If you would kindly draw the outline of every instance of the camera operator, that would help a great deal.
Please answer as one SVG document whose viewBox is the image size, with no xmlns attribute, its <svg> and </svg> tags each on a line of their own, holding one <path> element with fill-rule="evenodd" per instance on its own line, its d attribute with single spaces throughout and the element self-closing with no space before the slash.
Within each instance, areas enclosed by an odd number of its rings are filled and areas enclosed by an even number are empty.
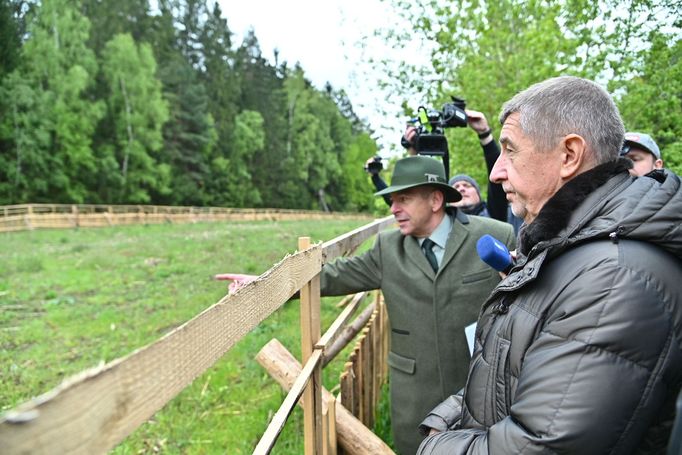
<svg viewBox="0 0 682 455">
<path fill-rule="evenodd" d="M 383 167 L 380 156 L 376 155 L 376 156 L 370 158 L 366 161 L 364 169 L 370 174 L 372 182 L 375 186 L 377 193 L 383 190 L 388 187 L 385 182 L 379 174 Z M 382 196 L 382 197 L 386 204 L 390 207 L 392 203 L 391 196 L 386 194 Z M 410 155 L 414 155 L 416 153 L 410 153 Z"/>
<path fill-rule="evenodd" d="M 463 174 L 454 177 L 450 180 L 450 184 L 458 189 L 458 184 L 463 187 L 467 185 L 474 187 L 476 194 L 472 194 L 455 204 L 466 214 L 488 217 L 512 224 L 517 235 L 523 221 L 512 214 L 507 202 L 506 195 L 501 185 L 492 182 L 488 182 L 488 197 L 487 202 L 481 201 L 480 190 L 477 182 L 469 176 Z M 491 129 L 484 114 L 478 111 L 466 110 L 468 126 L 477 133 L 483 151 L 487 169 L 489 175 L 500 153 L 499 146 L 493 137 Z M 414 145 L 417 129 L 412 126 L 408 126 L 404 134 L 405 141 Z M 379 185 L 386 185 L 378 175 L 373 175 L 372 180 L 379 192 Z M 409 154 L 417 154 L 413 146 L 407 150 Z M 469 193 L 464 189 L 465 193 Z"/>
</svg>

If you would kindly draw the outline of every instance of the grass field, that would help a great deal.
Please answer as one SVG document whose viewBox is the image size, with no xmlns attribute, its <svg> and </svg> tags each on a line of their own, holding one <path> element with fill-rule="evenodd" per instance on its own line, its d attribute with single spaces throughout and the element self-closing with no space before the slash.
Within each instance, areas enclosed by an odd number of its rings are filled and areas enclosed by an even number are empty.
<svg viewBox="0 0 682 455">
<path fill-rule="evenodd" d="M 260 274 L 296 248 L 298 236 L 310 236 L 313 241 L 328 240 L 367 223 L 367 219 L 284 222 L 213 223 L 177 225 L 155 225 L 73 230 L 51 230 L 0 234 L 0 410 L 4 411 L 50 389 L 72 374 L 125 355 L 155 340 L 219 300 L 226 292 L 226 283 L 210 280 L 211 275 L 227 271 Z M 253 359 L 257 351 L 274 336 L 300 358 L 297 300 L 285 305 L 231 349 L 232 350 L 113 451 L 119 454 L 156 453 L 250 453 L 286 394 Z M 301 412 L 295 411 L 272 453 L 302 454 Z M 342 355 L 324 371 L 324 385 L 332 389 L 337 382 L 343 359 Z M 324 299 L 322 314 L 324 328 L 339 312 L 333 303 L 340 298 Z M 384 410 L 377 432 L 389 440 L 386 404 L 382 403 Z"/>
</svg>

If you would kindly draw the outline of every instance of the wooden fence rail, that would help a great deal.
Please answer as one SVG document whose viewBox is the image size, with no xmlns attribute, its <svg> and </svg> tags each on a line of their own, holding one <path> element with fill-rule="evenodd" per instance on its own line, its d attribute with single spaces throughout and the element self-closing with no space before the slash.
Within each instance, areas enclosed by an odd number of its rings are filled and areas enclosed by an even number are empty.
<svg viewBox="0 0 682 455">
<path fill-rule="evenodd" d="M 0 232 L 10 232 L 37 229 L 91 227 L 104 227 L 116 225 L 208 222 L 217 221 L 296 220 L 302 219 L 353 218 L 368 216 L 364 214 L 333 213 L 317 211 L 266 208 L 262 209 L 243 209 L 219 207 L 161 206 L 102 205 L 33 204 L 0 206 Z"/>
<path fill-rule="evenodd" d="M 119 443 L 210 367 L 238 341 L 300 290 L 302 296 L 309 293 L 306 328 L 311 358 L 315 357 L 311 371 L 319 367 L 324 348 L 336 338 L 343 328 L 338 324 L 320 346 L 321 338 L 312 328 L 316 318 L 319 325 L 319 285 L 315 288 L 323 263 L 354 250 L 366 239 L 393 224 L 393 217 L 386 217 L 321 245 L 315 245 L 290 255 L 234 294 L 225 296 L 218 302 L 160 339 L 124 357 L 70 378 L 54 389 L 0 416 L 0 454 L 30 454 L 56 453 L 93 454 L 104 453 Z M 318 439 L 322 431 L 321 405 L 313 419 L 318 425 L 313 424 L 312 432 Z M 311 396 L 321 404 L 321 388 L 319 379 Z M 321 442 L 311 447 L 312 453 L 320 453 Z M 306 442 L 312 433 L 306 431 Z"/>
</svg>

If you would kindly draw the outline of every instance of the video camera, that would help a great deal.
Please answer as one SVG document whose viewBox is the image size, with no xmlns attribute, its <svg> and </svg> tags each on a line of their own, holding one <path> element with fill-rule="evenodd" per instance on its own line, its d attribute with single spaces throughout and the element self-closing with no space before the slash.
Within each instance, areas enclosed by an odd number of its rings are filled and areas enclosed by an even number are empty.
<svg viewBox="0 0 682 455">
<path fill-rule="evenodd" d="M 416 133 L 414 144 L 410 144 L 403 136 L 401 143 L 407 149 L 413 145 L 418 155 L 442 156 L 446 174 L 446 179 L 449 179 L 449 154 L 447 140 L 444 133 L 444 128 L 459 127 L 467 127 L 467 116 L 465 110 L 465 100 L 452 96 L 452 102 L 444 104 L 442 110 L 428 109 L 423 106 L 419 106 L 417 120 L 419 124 L 416 128 Z"/>
<path fill-rule="evenodd" d="M 373 174 L 371 175 L 377 174 L 382 170 L 383 170 L 382 160 L 381 156 L 377 155 L 373 157 L 373 161 L 370 162 L 366 164 L 364 168 L 368 173 Z"/>
</svg>

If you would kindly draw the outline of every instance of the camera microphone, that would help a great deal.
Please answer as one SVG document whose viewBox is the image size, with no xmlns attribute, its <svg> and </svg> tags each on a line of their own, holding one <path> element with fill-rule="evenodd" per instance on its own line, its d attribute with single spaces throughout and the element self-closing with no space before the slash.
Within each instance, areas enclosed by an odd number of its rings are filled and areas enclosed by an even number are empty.
<svg viewBox="0 0 682 455">
<path fill-rule="evenodd" d="M 486 234 L 481 237 L 477 242 L 477 251 L 481 260 L 496 270 L 503 273 L 508 274 L 511 269 L 514 265 L 514 261 L 506 245 L 501 242 L 490 235 Z"/>
</svg>

